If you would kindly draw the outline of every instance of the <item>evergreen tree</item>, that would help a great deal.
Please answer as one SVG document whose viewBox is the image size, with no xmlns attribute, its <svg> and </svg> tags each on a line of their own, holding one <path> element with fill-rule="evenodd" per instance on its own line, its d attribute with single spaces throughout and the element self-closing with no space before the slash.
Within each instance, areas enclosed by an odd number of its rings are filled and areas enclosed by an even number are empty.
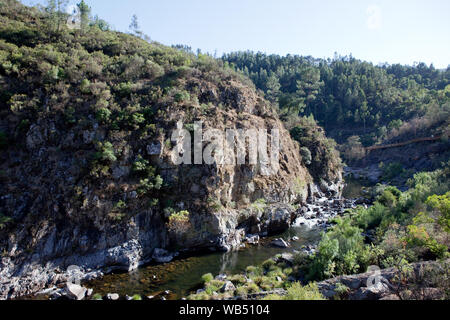
<svg viewBox="0 0 450 320">
<path fill-rule="evenodd" d="M 144 33 L 140 30 L 140 26 L 138 22 L 138 18 L 136 14 L 135 13 L 132 17 L 132 20 L 130 25 L 129 28 L 132 33 L 141 38 L 142 38 L 143 34 Z"/>
<path fill-rule="evenodd" d="M 80 13 L 81 25 L 81 30 L 84 31 L 89 27 L 90 19 L 90 15 L 91 9 L 86 3 L 84 0 L 81 0 L 81 2 L 77 4 Z"/>
</svg>

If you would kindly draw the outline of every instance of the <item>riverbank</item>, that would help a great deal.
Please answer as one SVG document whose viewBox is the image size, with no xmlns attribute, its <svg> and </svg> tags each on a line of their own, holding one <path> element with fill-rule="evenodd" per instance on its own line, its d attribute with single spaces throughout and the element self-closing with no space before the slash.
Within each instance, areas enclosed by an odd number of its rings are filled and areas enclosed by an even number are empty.
<svg viewBox="0 0 450 320">
<path fill-rule="evenodd" d="M 161 264 L 149 264 L 131 272 L 111 272 L 107 274 L 101 274 L 98 278 L 80 282 L 86 287 L 93 289 L 93 295 L 104 297 L 116 293 L 122 298 L 129 296 L 138 295 L 144 298 L 151 296 L 155 299 L 180 299 L 196 291 L 202 285 L 201 278 L 205 273 L 226 273 L 230 274 L 242 272 L 250 265 L 261 263 L 280 253 L 292 253 L 303 250 L 313 250 L 320 239 L 320 233 L 329 227 L 329 220 L 344 213 L 346 209 L 356 207 L 355 200 L 335 199 L 329 199 L 318 194 L 318 199 L 311 198 L 308 204 L 301 208 L 297 209 L 296 218 L 289 229 L 283 233 L 267 237 L 260 237 L 256 235 L 247 234 L 242 249 L 225 253 L 217 252 L 204 253 L 191 256 L 181 255 L 175 256 L 173 261 Z M 66 289 L 55 286 L 54 288 L 46 291 L 33 299 L 55 299 L 67 296 Z M 285 248 L 273 245 L 273 241 L 278 238 L 283 240 L 289 245 Z"/>
</svg>

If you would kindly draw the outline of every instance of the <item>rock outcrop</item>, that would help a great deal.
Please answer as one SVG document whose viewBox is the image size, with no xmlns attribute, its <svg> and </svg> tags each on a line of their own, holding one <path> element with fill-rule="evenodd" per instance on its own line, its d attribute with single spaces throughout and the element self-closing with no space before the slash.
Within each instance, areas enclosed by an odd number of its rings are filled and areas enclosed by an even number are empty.
<svg viewBox="0 0 450 320">
<path fill-rule="evenodd" d="M 298 214 L 289 204 L 305 205 L 315 184 L 336 194 L 341 190 L 316 179 L 302 162 L 299 145 L 291 137 L 269 103 L 248 83 L 244 84 L 238 75 L 225 70 L 213 60 L 206 62 L 192 55 L 126 35 L 112 32 L 96 34 L 95 48 L 91 47 L 90 33 L 75 39 L 70 31 L 64 31 L 70 41 L 53 43 L 54 39 L 43 35 L 33 40 L 48 49 L 48 58 L 54 64 L 66 62 L 59 66 L 61 77 L 48 78 L 48 73 L 35 73 L 44 53 L 16 39 L 1 39 L 0 49 L 8 56 L 28 56 L 30 60 L 17 62 L 20 73 L 1 73 L 2 105 L 0 109 L 0 131 L 8 133 L 8 142 L 0 154 L 0 214 L 9 218 L 0 235 L 2 258 L 0 262 L 0 300 L 31 294 L 70 279 L 69 267 L 78 266 L 81 280 L 101 276 L 102 272 L 118 270 L 130 271 L 153 260 L 159 262 L 171 261 L 177 251 L 226 250 L 238 249 L 248 234 L 264 236 L 288 229 Z M 179 124 L 189 131 L 195 121 L 202 121 L 205 129 L 278 130 L 280 143 L 278 172 L 267 176 L 269 168 L 264 162 L 224 165 L 217 161 L 213 164 L 175 165 L 172 158 L 173 143 L 172 134 Z M 24 6 L 19 13 L 7 6 L 0 8 L 5 17 L 0 23 L 7 24 L 15 19 L 34 19 Z M 187 211 L 189 215 L 182 235 L 170 229 L 171 216 L 180 211 Z M 29 26 L 39 35 L 38 23 L 29 22 Z M 74 54 L 81 54 L 83 58 L 71 60 Z M 77 41 L 78 50 L 73 52 L 73 43 Z M 53 54 L 65 58 L 53 60 Z M 142 61 L 142 70 L 134 66 Z M 4 101 L 4 92 L 8 92 L 8 101 Z"/>
</svg>

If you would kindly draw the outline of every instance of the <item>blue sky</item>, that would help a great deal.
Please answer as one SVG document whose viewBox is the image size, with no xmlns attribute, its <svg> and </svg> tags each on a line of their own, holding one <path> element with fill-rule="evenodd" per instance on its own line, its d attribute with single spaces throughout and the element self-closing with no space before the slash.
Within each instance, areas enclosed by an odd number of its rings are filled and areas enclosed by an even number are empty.
<svg viewBox="0 0 450 320">
<path fill-rule="evenodd" d="M 203 52 L 218 53 L 246 50 L 260 51 L 265 53 L 310 55 L 320 58 L 333 57 L 335 51 L 342 55 L 350 54 L 359 59 L 370 61 L 376 64 L 381 62 L 411 64 L 418 61 L 444 68 L 450 64 L 450 1 L 445 0 L 267 0 L 128 0 L 85 0 L 92 8 L 93 14 L 97 14 L 120 31 L 127 31 L 133 14 L 137 14 L 142 31 L 147 34 L 154 40 L 168 45 L 175 44 L 186 44 L 195 49 L 200 48 Z M 23 0 L 25 4 L 46 3 L 38 0 Z"/>
</svg>

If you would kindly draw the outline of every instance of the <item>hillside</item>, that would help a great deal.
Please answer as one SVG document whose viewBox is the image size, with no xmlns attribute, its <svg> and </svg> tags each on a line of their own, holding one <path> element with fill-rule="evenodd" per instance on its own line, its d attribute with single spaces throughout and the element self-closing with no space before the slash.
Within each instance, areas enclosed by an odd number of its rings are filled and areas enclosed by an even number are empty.
<svg viewBox="0 0 450 320">
<path fill-rule="evenodd" d="M 66 16 L 54 18 L 48 11 L 26 7 L 14 0 L 0 1 L 0 244 L 2 255 L 0 266 L 0 298 L 11 298 L 32 293 L 67 279 L 66 268 L 74 263 L 92 277 L 92 270 L 132 270 L 147 262 L 170 260 L 176 252 L 189 252 L 205 250 L 231 250 L 239 246 L 246 233 L 269 234 L 287 229 L 297 213 L 292 204 L 300 206 L 315 194 L 316 183 L 323 192 L 336 197 L 342 190 L 342 170 L 338 154 L 317 125 L 310 124 L 305 132 L 298 132 L 297 139 L 307 139 L 309 150 L 301 150 L 277 116 L 274 106 L 259 93 L 248 79 L 206 55 L 194 55 L 126 34 L 110 31 L 98 20 L 73 31 L 65 26 Z M 203 121 L 204 128 L 279 129 L 281 142 L 280 169 L 277 175 L 263 175 L 256 165 L 173 165 L 170 155 L 175 143 L 170 138 L 180 121 L 187 130 L 192 130 L 194 121 Z M 318 164 L 326 166 L 319 170 Z"/>
<path fill-rule="evenodd" d="M 386 64 L 377 66 L 354 58 L 337 56 L 333 59 L 326 60 L 294 55 L 280 56 L 249 52 L 237 52 L 225 55 L 222 59 L 227 64 L 248 76 L 270 101 L 279 102 L 279 116 L 287 123 L 294 121 L 299 116 L 313 116 L 316 121 L 325 128 L 327 135 L 333 138 L 339 143 L 345 159 L 348 164 L 361 158 L 357 152 L 345 152 L 354 148 L 397 143 L 419 138 L 438 136 L 449 137 L 450 103 L 450 68 L 439 70 L 421 63 L 413 66 L 391 65 Z M 442 152 L 438 155 L 445 160 L 448 156 L 449 144 L 444 142 L 437 148 L 446 152 L 445 157 Z M 431 170 L 439 166 L 429 161 L 429 165 L 426 169 Z M 423 153 L 423 157 L 430 158 L 430 153 Z M 408 166 L 408 159 L 405 159 L 403 165 Z M 396 154 L 408 154 L 397 150 Z M 388 156 L 382 160 L 390 161 Z"/>
</svg>

